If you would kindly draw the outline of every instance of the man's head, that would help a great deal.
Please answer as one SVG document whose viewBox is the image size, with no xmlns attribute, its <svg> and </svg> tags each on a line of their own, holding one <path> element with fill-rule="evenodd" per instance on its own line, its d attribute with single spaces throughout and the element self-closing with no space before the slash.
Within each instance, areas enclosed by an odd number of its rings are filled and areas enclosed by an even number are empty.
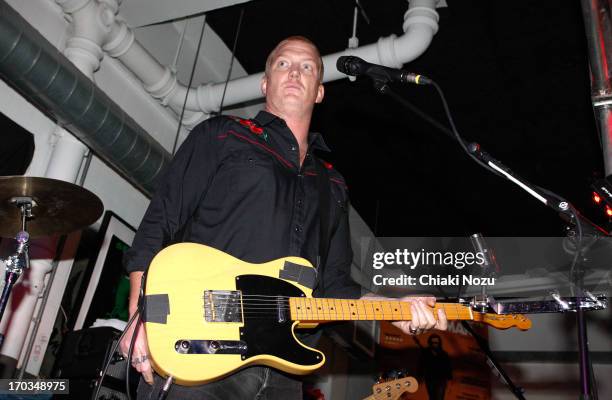
<svg viewBox="0 0 612 400">
<path fill-rule="evenodd" d="M 428 344 L 430 348 L 432 348 L 439 349 L 441 346 L 441 338 L 439 335 L 435 334 L 431 334 L 428 339 Z"/>
<path fill-rule="evenodd" d="M 265 75 L 268 75 L 272 65 L 272 63 L 282 45 L 286 44 L 288 42 L 301 42 L 308 45 L 315 51 L 316 57 L 315 61 L 316 61 L 318 69 L 320 82 L 322 83 L 323 78 L 324 74 L 324 68 L 322 59 L 318 49 L 314 43 L 309 39 L 303 36 L 292 36 L 285 39 L 278 43 L 276 47 L 270 52 L 266 61 L 265 70 Z"/>
<path fill-rule="evenodd" d="M 311 115 L 314 104 L 322 101 L 324 94 L 322 82 L 323 74 L 323 63 L 319 52 L 315 45 L 308 39 L 300 36 L 292 36 L 282 41 L 275 47 L 267 58 L 265 74 L 261 84 L 261 89 L 266 99 L 266 109 L 271 112 L 281 117 L 294 116 L 299 116 L 305 113 Z"/>
</svg>

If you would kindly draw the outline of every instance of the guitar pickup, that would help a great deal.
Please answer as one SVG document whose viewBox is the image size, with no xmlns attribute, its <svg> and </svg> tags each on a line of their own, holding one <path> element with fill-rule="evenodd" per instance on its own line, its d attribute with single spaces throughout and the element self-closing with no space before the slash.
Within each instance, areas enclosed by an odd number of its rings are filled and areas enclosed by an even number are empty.
<svg viewBox="0 0 612 400">
<path fill-rule="evenodd" d="M 247 351 L 247 345 L 245 341 L 223 340 L 194 340 L 180 339 L 175 344 L 175 349 L 178 353 L 185 354 L 239 354 L 244 355 Z"/>
</svg>

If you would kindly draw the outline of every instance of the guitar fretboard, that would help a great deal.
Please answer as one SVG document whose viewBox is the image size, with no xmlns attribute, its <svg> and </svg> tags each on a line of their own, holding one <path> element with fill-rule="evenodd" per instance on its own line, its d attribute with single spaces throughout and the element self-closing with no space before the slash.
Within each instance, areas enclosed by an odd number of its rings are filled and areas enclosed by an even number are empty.
<svg viewBox="0 0 612 400">
<path fill-rule="evenodd" d="M 412 319 L 411 304 L 405 301 L 393 300 L 357 300 L 295 297 L 289 299 L 291 319 L 306 322 L 317 322 L 351 320 L 384 320 L 391 321 Z M 470 307 L 464 305 L 452 303 L 436 303 L 434 310 L 434 315 L 437 319 L 437 310 L 441 308 L 445 311 L 448 320 L 473 320 L 474 316 Z"/>
</svg>

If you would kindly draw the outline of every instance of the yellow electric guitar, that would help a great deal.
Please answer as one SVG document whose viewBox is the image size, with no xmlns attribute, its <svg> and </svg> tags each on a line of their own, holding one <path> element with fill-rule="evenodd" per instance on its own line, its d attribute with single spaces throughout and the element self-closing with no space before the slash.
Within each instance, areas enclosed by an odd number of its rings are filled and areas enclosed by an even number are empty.
<svg viewBox="0 0 612 400">
<path fill-rule="evenodd" d="M 307 260 L 297 257 L 287 257 L 261 264 L 247 263 L 211 247 L 192 243 L 182 243 L 169 246 L 156 255 L 149 268 L 146 279 L 144 317 L 151 361 L 155 370 L 164 377 L 172 376 L 177 384 L 192 385 L 210 382 L 249 365 L 266 365 L 294 374 L 307 374 L 322 366 L 325 360 L 323 353 L 299 343 L 293 329 L 313 327 L 322 322 L 346 320 L 411 320 L 410 304 L 399 301 L 328 299 L 311 298 L 311 289 L 298 282 L 312 281 L 313 267 Z M 497 328 L 516 327 L 527 330 L 532 322 L 520 315 L 482 314 L 472 310 L 468 305 L 449 303 L 436 303 L 435 308 L 443 308 L 449 320 L 468 320 L 484 322 Z"/>
</svg>

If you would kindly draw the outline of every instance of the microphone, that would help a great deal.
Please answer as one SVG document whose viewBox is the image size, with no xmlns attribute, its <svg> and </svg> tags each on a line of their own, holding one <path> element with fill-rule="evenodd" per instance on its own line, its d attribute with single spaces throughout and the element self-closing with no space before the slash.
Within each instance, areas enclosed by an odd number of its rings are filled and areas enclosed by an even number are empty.
<svg viewBox="0 0 612 400">
<path fill-rule="evenodd" d="M 411 83 L 419 85 L 427 85 L 432 84 L 432 80 L 422 75 L 415 74 L 401 69 L 392 68 L 370 63 L 356 56 L 342 56 L 338 58 L 336 65 L 337 70 L 347 75 L 355 76 L 366 75 L 375 80 L 382 80 L 388 82 L 395 82 Z"/>
<path fill-rule="evenodd" d="M 499 272 L 499 266 L 496 259 L 495 255 L 493 251 L 487 244 L 484 237 L 479 233 L 475 233 L 470 236 L 470 240 L 475 251 L 482 254 L 483 262 L 481 266 L 483 270 L 483 276 L 491 276 Z"/>
</svg>

